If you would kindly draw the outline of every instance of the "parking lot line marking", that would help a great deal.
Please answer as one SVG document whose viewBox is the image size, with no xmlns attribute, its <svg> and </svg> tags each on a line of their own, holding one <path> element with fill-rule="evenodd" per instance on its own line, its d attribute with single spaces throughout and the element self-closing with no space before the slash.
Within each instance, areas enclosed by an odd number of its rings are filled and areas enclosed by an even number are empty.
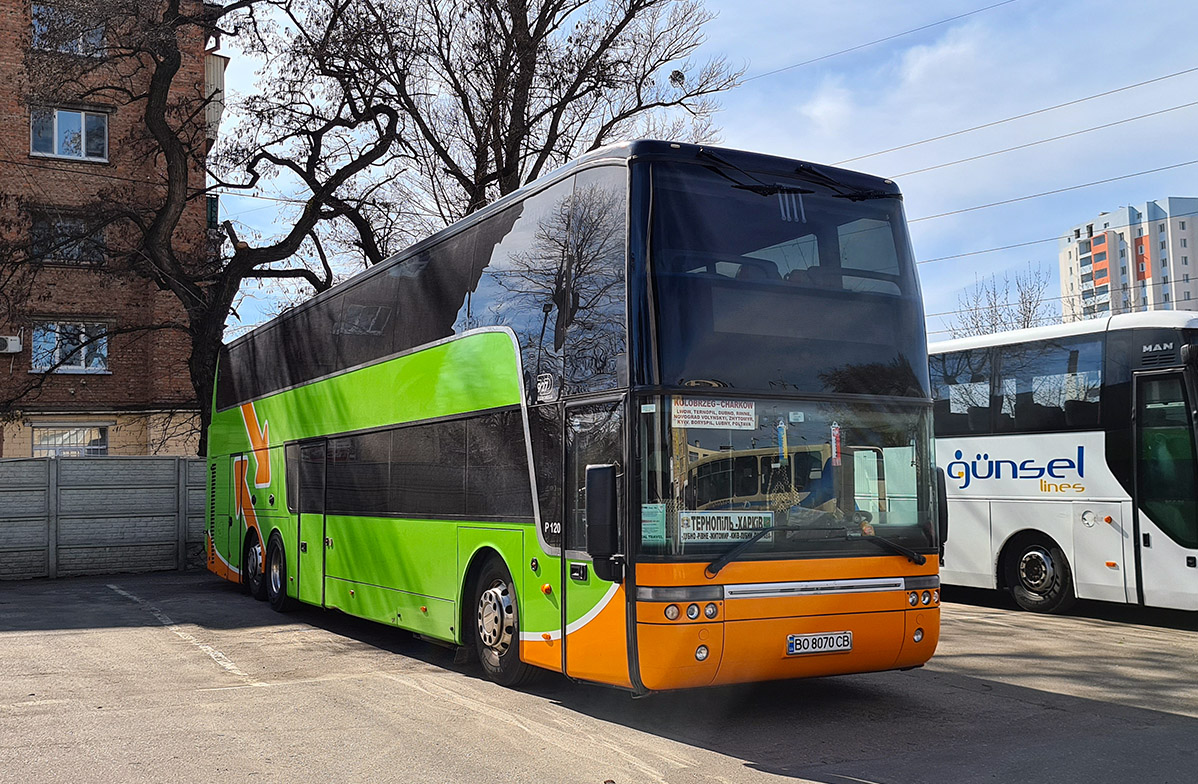
<svg viewBox="0 0 1198 784">
<path fill-rule="evenodd" d="M 227 656 L 220 651 L 200 641 L 192 635 L 184 630 L 160 609 L 147 601 L 113 584 L 108 584 L 107 587 L 122 596 L 136 603 L 152 615 L 166 628 L 180 638 L 194 646 L 211 658 L 217 665 L 231 674 L 245 679 L 250 686 L 265 686 L 269 684 L 254 679 L 235 665 Z"/>
</svg>

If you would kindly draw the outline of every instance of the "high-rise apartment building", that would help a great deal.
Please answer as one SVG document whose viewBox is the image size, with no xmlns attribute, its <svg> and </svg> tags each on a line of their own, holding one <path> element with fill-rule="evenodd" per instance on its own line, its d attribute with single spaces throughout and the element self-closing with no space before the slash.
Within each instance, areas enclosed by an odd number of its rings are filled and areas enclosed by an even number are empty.
<svg viewBox="0 0 1198 784">
<path fill-rule="evenodd" d="M 1122 313 L 1152 310 L 1198 310 L 1198 228 L 1198 198 L 1171 197 L 1100 214 L 1097 218 L 1071 228 L 1059 241 L 1062 320 L 1068 322 Z"/>
<path fill-rule="evenodd" d="M 190 346 L 184 310 L 175 295 L 161 289 L 138 264 L 136 221 L 152 212 L 164 192 L 164 165 L 145 132 L 145 91 L 149 84 L 148 60 L 113 54 L 128 51 L 134 38 L 145 48 L 146 30 L 127 7 L 67 0 L 0 0 L 0 457 L 173 454 L 196 453 L 198 410 L 187 367 Z M 210 98 L 222 92 L 225 59 L 197 24 L 180 31 L 181 64 L 170 89 L 171 122 L 176 123 L 190 150 L 189 186 L 195 195 L 184 210 L 173 248 L 181 265 L 205 264 L 210 255 L 209 225 L 212 206 L 203 199 L 204 159 L 215 139 L 221 106 Z M 183 0 L 182 13 L 203 14 L 201 0 Z M 91 13 L 100 22 L 79 23 L 80 13 Z M 140 14 L 153 10 L 149 3 L 137 7 Z"/>
</svg>

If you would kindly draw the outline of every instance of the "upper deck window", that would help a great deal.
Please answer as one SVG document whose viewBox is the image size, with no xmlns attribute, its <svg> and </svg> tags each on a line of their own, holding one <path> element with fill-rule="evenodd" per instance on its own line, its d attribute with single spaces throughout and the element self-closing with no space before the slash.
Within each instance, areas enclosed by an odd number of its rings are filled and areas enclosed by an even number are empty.
<svg viewBox="0 0 1198 784">
<path fill-rule="evenodd" d="M 657 329 L 664 385 L 716 385 L 756 389 L 925 396 L 927 390 L 921 305 L 899 196 L 861 187 L 703 165 L 663 163 L 654 165 L 651 255 L 658 305 Z"/>
</svg>

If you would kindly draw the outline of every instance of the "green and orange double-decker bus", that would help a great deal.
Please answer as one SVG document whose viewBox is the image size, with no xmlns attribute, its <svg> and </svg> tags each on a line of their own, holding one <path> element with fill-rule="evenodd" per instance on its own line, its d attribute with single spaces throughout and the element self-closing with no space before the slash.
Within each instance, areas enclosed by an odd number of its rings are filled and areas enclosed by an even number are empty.
<svg viewBox="0 0 1198 784">
<path fill-rule="evenodd" d="M 231 342 L 221 356 L 209 440 L 208 568 L 283 610 L 296 601 L 343 611 L 476 652 L 489 678 L 518 685 L 539 668 L 640 693 L 717 684 L 918 667 L 932 656 L 939 633 L 939 557 L 945 533 L 934 468 L 923 310 L 899 192 L 889 180 L 776 157 L 669 142 L 637 141 L 593 152 Z"/>
</svg>

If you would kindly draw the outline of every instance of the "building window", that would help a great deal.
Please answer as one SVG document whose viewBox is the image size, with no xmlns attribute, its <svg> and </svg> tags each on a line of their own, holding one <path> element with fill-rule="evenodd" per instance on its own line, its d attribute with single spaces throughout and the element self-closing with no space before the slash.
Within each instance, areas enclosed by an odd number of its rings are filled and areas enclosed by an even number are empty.
<svg viewBox="0 0 1198 784">
<path fill-rule="evenodd" d="M 108 326 L 100 323 L 89 323 L 56 321 L 52 322 L 39 322 L 34 325 L 32 337 L 32 370 L 62 373 L 108 373 Z"/>
<path fill-rule="evenodd" d="M 36 261 L 82 265 L 99 265 L 105 262 L 105 246 L 103 229 L 91 229 L 83 217 L 36 213 L 32 216 L 30 258 Z"/>
<path fill-rule="evenodd" d="M 48 108 L 34 108 L 31 112 L 31 154 L 101 161 L 107 161 L 108 152 L 107 113 Z"/>
<path fill-rule="evenodd" d="M 1169 300 L 1169 294 L 1167 291 L 1163 293 L 1163 300 L 1166 302 L 1170 301 Z"/>
<path fill-rule="evenodd" d="M 1120 268 L 1120 272 L 1121 276 L 1126 276 L 1127 274 L 1127 267 L 1125 266 L 1121 266 Z"/>
<path fill-rule="evenodd" d="M 1166 241 L 1162 240 L 1161 242 L 1160 240 L 1160 249 L 1164 250 L 1167 246 L 1166 245 Z"/>
<path fill-rule="evenodd" d="M 1191 298 L 1191 293 L 1187 291 L 1186 293 L 1185 291 L 1185 300 L 1190 300 Z"/>
<path fill-rule="evenodd" d="M 32 426 L 33 457 L 88 457 L 108 455 L 108 428 L 104 426 L 60 427 L 46 427 Z"/>
<path fill-rule="evenodd" d="M 1143 227 L 1137 227 L 1137 237 L 1142 237 L 1144 233 L 1144 231 Z"/>
<path fill-rule="evenodd" d="M 1188 265 L 1188 256 L 1183 255 L 1182 258 L 1182 264 L 1184 265 Z"/>
<path fill-rule="evenodd" d="M 1181 238 L 1180 242 L 1180 246 L 1184 248 L 1188 246 L 1187 239 L 1185 238 Z"/>
<path fill-rule="evenodd" d="M 1139 265 L 1139 272 L 1143 273 L 1144 271 L 1145 273 L 1145 264 L 1141 262 Z"/>
<path fill-rule="evenodd" d="M 1126 249 L 1124 248 L 1120 248 L 1119 254 L 1120 258 L 1125 258 L 1126 256 Z"/>
<path fill-rule="evenodd" d="M 1163 233 L 1164 233 L 1165 229 L 1165 225 L 1166 224 L 1162 223 L 1158 225 L 1158 232 Z"/>
<path fill-rule="evenodd" d="M 1182 230 L 1186 230 L 1186 222 L 1184 221 L 1180 221 L 1180 226 L 1178 227 Z"/>
<path fill-rule="evenodd" d="M 71 11 L 46 4 L 33 4 L 32 9 L 32 46 L 36 49 L 91 56 L 99 54 L 103 46 L 104 28 L 103 24 L 91 25 L 77 19 Z"/>
</svg>

